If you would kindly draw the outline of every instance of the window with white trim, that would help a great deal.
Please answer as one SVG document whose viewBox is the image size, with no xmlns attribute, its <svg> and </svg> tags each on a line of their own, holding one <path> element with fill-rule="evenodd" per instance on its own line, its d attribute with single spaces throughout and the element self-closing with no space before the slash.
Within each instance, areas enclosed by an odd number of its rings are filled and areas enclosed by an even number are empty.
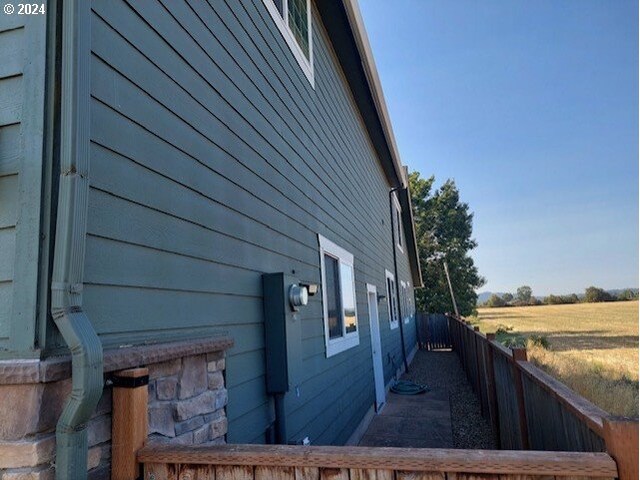
<svg viewBox="0 0 640 480">
<path fill-rule="evenodd" d="M 311 0 L 262 0 L 284 38 L 305 75 L 313 87 L 314 83 L 313 58 L 312 26 L 311 17 Z"/>
<path fill-rule="evenodd" d="M 396 194 L 393 195 L 394 201 L 394 223 L 393 227 L 396 231 L 394 233 L 397 247 L 404 253 L 403 246 L 402 223 L 402 219 L 401 215 L 402 209 Z"/>
<path fill-rule="evenodd" d="M 387 295 L 387 303 L 389 315 L 390 329 L 398 328 L 399 324 L 398 318 L 398 309 L 396 287 L 395 278 L 393 274 L 387 270 L 385 270 L 386 277 Z"/>
<path fill-rule="evenodd" d="M 324 327 L 326 351 L 327 358 L 358 345 L 359 340 L 353 255 L 321 235 L 318 235 L 320 251 Z"/>
<path fill-rule="evenodd" d="M 402 309 L 402 313 L 405 324 L 409 323 L 411 314 L 410 313 L 409 303 L 408 288 L 408 282 L 401 281 L 401 289 Z"/>
</svg>

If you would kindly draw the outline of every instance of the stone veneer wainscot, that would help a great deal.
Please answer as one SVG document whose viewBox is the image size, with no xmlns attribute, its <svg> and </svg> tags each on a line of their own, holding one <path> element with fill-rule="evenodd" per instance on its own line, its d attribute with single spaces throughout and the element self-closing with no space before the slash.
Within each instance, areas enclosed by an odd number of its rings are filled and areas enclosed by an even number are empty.
<svg viewBox="0 0 640 480">
<path fill-rule="evenodd" d="M 115 372 L 133 367 L 146 366 L 149 370 L 149 441 L 166 442 L 180 444 L 224 444 L 228 425 L 225 410 L 227 399 L 224 376 L 225 366 L 225 351 L 234 344 L 230 337 L 220 337 L 133 347 L 104 351 L 105 387 L 100 401 L 89 423 L 89 440 L 88 470 L 90 479 L 110 479 L 112 390 L 109 379 Z M 71 389 L 71 365 L 69 357 L 58 357 L 44 360 L 18 360 L 0 361 L 0 480 L 48 480 L 54 478 L 56 423 Z"/>
</svg>

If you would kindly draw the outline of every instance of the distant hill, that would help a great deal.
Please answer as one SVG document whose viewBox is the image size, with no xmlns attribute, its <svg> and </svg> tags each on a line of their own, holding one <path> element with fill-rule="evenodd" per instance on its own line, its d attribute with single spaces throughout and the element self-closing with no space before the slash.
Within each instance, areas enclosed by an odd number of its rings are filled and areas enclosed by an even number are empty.
<svg viewBox="0 0 640 480">
<path fill-rule="evenodd" d="M 491 295 L 495 294 L 501 297 L 506 293 L 504 292 L 496 292 L 487 291 L 478 293 L 478 297 L 477 304 L 479 305 L 484 303 L 488 300 Z M 615 296 L 628 289 L 610 289 L 605 291 L 612 295 Z M 534 297 L 540 300 L 544 300 L 544 296 L 533 295 Z M 582 293 L 577 293 L 577 295 L 581 300 L 584 296 L 584 292 L 580 292 Z M 638 288 L 628 288 L 634 292 L 638 292 Z M 515 295 L 515 291 L 513 294 Z"/>
</svg>

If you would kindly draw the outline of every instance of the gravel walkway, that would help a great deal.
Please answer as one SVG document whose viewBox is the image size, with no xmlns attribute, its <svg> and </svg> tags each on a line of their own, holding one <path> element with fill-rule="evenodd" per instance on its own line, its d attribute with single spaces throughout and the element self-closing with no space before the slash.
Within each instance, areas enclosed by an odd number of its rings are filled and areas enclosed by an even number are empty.
<svg viewBox="0 0 640 480">
<path fill-rule="evenodd" d="M 433 390 L 444 390 L 448 391 L 450 401 L 454 447 L 462 449 L 497 449 L 490 424 L 481 416 L 480 405 L 467 379 L 456 354 L 451 351 L 433 351 L 419 350 L 409 368 L 409 372 L 401 378 L 426 385 Z"/>
</svg>

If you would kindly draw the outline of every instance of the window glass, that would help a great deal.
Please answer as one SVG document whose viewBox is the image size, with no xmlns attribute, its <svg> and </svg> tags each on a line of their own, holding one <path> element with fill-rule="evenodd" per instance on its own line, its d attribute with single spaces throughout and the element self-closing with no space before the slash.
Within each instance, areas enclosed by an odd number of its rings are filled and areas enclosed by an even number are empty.
<svg viewBox="0 0 640 480">
<path fill-rule="evenodd" d="M 354 258 L 351 253 L 322 236 L 318 235 L 321 265 L 324 332 L 327 358 L 359 345 L 359 337 L 355 281 Z"/>
<path fill-rule="evenodd" d="M 308 19 L 307 0 L 288 0 L 288 20 L 289 26 L 298 44 L 306 57 L 309 58 L 309 46 L 308 23 Z"/>
<path fill-rule="evenodd" d="M 392 277 L 388 276 L 387 279 L 388 304 L 389 314 L 389 319 L 391 323 L 396 323 L 398 320 L 398 310 L 396 288 L 395 282 Z"/>
<path fill-rule="evenodd" d="M 341 264 L 340 266 L 342 287 L 342 301 L 343 305 L 345 329 L 346 333 L 351 333 L 357 331 L 356 318 L 356 302 L 354 290 L 354 283 L 353 270 L 351 266 L 346 264 Z"/>
<path fill-rule="evenodd" d="M 281 16 L 284 16 L 283 4 L 283 0 L 272 0 Z"/>
<path fill-rule="evenodd" d="M 341 303 L 339 270 L 337 258 L 324 254 L 325 275 L 326 283 L 325 287 L 326 291 L 327 310 L 329 334 L 330 339 L 341 337 L 343 334 L 343 324 Z"/>
<path fill-rule="evenodd" d="M 310 4 L 310 0 L 262 0 L 273 20 L 307 79 L 310 83 L 312 88 L 315 88 L 313 61 L 312 26 L 311 22 L 312 16 Z"/>
</svg>

